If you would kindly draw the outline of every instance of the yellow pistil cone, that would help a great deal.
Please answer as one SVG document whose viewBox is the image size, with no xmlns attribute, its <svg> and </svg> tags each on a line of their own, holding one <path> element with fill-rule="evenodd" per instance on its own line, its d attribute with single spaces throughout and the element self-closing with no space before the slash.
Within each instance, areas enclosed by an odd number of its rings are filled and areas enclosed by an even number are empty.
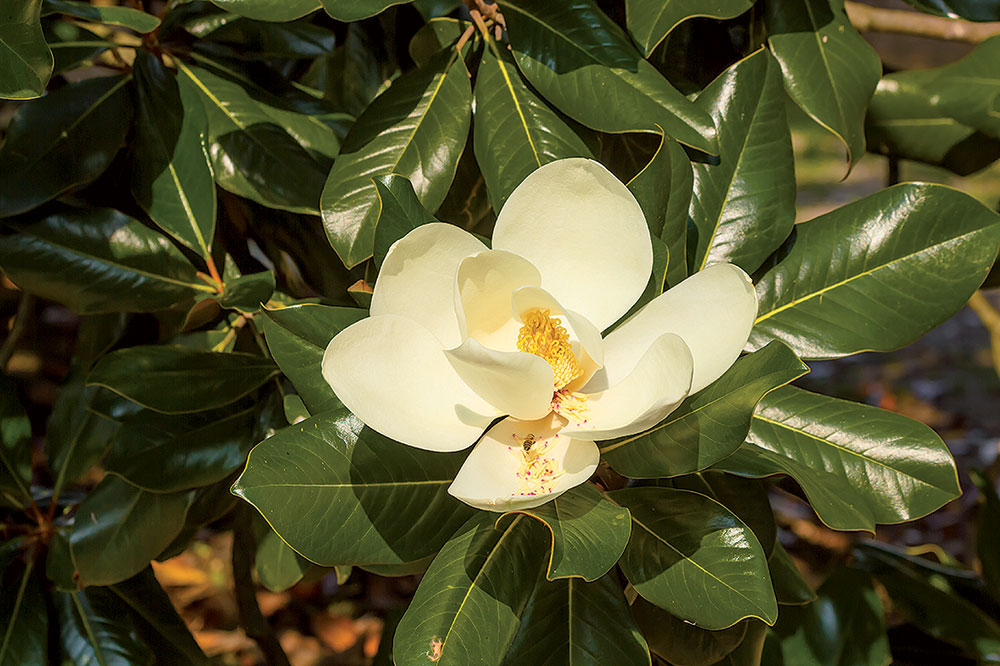
<svg viewBox="0 0 1000 666">
<path fill-rule="evenodd" d="M 539 356 L 548 362 L 553 369 L 554 379 L 554 390 L 558 391 L 583 374 L 583 370 L 572 351 L 569 341 L 569 335 L 559 319 L 551 316 L 549 309 L 534 309 L 522 317 L 524 322 L 518 333 L 517 346 L 518 350 Z"/>
</svg>

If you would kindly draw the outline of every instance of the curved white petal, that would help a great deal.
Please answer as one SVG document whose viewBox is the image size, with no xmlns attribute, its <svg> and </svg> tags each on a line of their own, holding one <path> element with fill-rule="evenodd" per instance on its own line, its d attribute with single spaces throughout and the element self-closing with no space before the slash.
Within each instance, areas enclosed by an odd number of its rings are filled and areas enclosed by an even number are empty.
<svg viewBox="0 0 1000 666">
<path fill-rule="evenodd" d="M 646 222 L 638 203 L 626 187 L 598 162 L 582 158 L 570 158 L 549 163 L 530 174 L 512 193 L 499 213 L 493 236 L 493 249 L 510 251 L 525 258 L 539 269 L 543 286 L 569 309 L 581 313 L 602 331 L 624 315 L 642 293 L 649 279 L 652 266 L 652 249 Z"/>
<path fill-rule="evenodd" d="M 512 293 L 520 287 L 527 285 L 538 285 L 542 282 L 538 270 L 527 260 L 513 253 L 497 250 L 487 250 L 464 258 L 458 268 L 455 286 L 456 309 L 463 337 L 473 337 L 485 346 L 500 351 L 516 351 L 515 344 L 520 323 L 514 320 L 511 315 Z"/>
<path fill-rule="evenodd" d="M 537 507 L 557 497 L 568 490 L 586 481 L 595 471 L 599 461 L 599 448 L 592 442 L 573 439 L 559 432 L 557 420 L 549 418 L 539 422 L 525 422 L 507 419 L 490 429 L 469 455 L 449 489 L 449 493 L 467 504 L 480 509 L 499 512 Z M 535 442 L 531 448 L 547 447 L 542 455 L 553 459 L 560 474 L 548 487 L 549 492 L 521 494 L 528 491 L 517 476 L 524 466 L 524 454 L 521 442 L 528 433 L 534 434 Z"/>
<path fill-rule="evenodd" d="M 470 389 L 454 371 L 436 337 L 414 320 L 395 315 L 382 315 L 361 320 L 340 332 L 328 345 L 322 361 L 322 374 L 342 402 L 364 423 L 381 434 L 413 447 L 436 451 L 456 451 L 470 446 L 499 413 Z"/>
<path fill-rule="evenodd" d="M 445 353 L 455 371 L 473 391 L 502 413 L 524 420 L 539 420 L 549 413 L 553 392 L 553 372 L 551 366 L 539 356 L 522 352 L 505 352 L 488 349 L 472 338 L 467 338 L 462 345 Z"/>
<path fill-rule="evenodd" d="M 738 357 L 748 338 L 757 313 L 757 297 L 751 280 L 743 270 L 733 264 L 717 264 L 705 268 L 656 298 L 605 338 L 605 366 L 584 389 L 591 391 L 601 390 L 616 384 L 631 372 L 643 352 L 654 339 L 666 332 L 672 332 L 682 337 L 690 349 L 694 359 L 694 374 L 690 392 L 695 393 L 720 377 Z"/>
<path fill-rule="evenodd" d="M 550 311 L 550 316 L 559 318 L 563 327 L 567 329 L 576 355 L 584 371 L 583 376 L 571 383 L 568 388 L 573 389 L 577 386 L 583 386 L 589 379 L 604 363 L 604 345 L 599 331 L 595 325 L 582 315 L 564 308 L 562 304 L 543 288 L 527 286 L 516 290 L 513 294 L 512 303 L 513 316 L 520 326 L 526 313 L 535 309 L 546 309 Z"/>
<path fill-rule="evenodd" d="M 602 440 L 634 434 L 650 428 L 670 414 L 688 394 L 694 368 L 692 355 L 684 340 L 675 334 L 668 333 L 657 338 L 640 359 L 631 373 L 615 385 L 599 393 L 585 395 L 581 422 L 571 421 L 562 431 L 565 435 L 588 440 Z"/>
<path fill-rule="evenodd" d="M 416 228 L 392 245 L 383 261 L 374 289 L 370 311 L 372 316 L 392 314 L 407 317 L 419 323 L 436 336 L 443 347 L 453 347 L 462 342 L 454 302 L 454 283 L 459 264 L 467 256 L 486 249 L 483 243 L 467 232 L 453 225 L 442 223 L 429 223 Z"/>
</svg>

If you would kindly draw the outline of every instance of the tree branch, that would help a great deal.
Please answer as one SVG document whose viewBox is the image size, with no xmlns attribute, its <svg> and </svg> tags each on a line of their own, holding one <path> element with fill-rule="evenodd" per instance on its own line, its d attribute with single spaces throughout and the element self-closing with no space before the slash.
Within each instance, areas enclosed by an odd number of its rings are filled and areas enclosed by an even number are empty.
<svg viewBox="0 0 1000 666">
<path fill-rule="evenodd" d="M 991 36 L 1000 33 L 1000 22 L 984 23 L 976 23 L 968 21 L 934 16 L 914 11 L 883 9 L 848 0 L 844 3 L 848 17 L 853 25 L 860 31 L 901 34 L 977 44 Z"/>
</svg>

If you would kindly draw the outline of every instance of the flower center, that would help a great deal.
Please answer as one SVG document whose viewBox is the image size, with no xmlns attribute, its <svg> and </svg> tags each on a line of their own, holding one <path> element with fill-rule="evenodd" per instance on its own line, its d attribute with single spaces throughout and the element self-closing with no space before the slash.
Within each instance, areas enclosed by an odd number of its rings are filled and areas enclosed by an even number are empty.
<svg viewBox="0 0 1000 666">
<path fill-rule="evenodd" d="M 521 460 L 522 464 L 516 475 L 518 479 L 520 486 L 515 495 L 524 496 L 534 496 L 553 493 L 556 481 L 563 476 L 565 472 L 561 471 L 558 460 L 547 455 L 558 435 L 547 441 L 537 442 L 531 433 L 523 437 L 513 436 L 518 445 L 509 448 L 512 454 Z"/>
<path fill-rule="evenodd" d="M 554 390 L 558 391 L 583 374 L 583 370 L 572 351 L 568 333 L 558 317 L 551 317 L 549 309 L 533 309 L 523 316 L 523 324 L 519 331 L 516 345 L 519 351 L 535 354 L 548 362 L 554 372 Z"/>
</svg>

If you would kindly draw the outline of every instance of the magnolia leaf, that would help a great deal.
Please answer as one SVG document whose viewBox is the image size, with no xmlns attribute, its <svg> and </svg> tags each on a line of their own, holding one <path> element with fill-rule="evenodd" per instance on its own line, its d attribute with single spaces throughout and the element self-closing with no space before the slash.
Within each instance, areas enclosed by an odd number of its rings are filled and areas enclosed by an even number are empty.
<svg viewBox="0 0 1000 666">
<path fill-rule="evenodd" d="M 747 10 L 754 4 L 753 0 L 718 0 L 708 3 L 701 0 L 626 0 L 627 25 L 629 32 L 641 48 L 644 56 L 648 58 L 653 51 L 677 25 L 686 20 L 697 17 L 702 18 L 727 19 L 734 18 Z"/>
<path fill-rule="evenodd" d="M 129 666 L 152 663 L 153 655 L 147 646 L 141 642 L 128 616 L 125 605 L 114 593 L 102 588 L 91 587 L 80 591 L 59 592 L 53 595 L 59 619 L 60 642 L 64 659 L 73 664 L 98 664 L 102 666 Z"/>
<path fill-rule="evenodd" d="M 46 43 L 40 22 L 41 0 L 24 0 L 16 4 L 11 3 L 0 16 L 0 98 L 11 99 L 31 99 L 41 96 L 53 71 L 53 55 Z"/>
<path fill-rule="evenodd" d="M 649 644 L 652 651 L 672 664 L 676 663 L 688 666 L 708 666 L 725 657 L 739 646 L 747 633 L 748 621 L 742 621 L 728 628 L 714 631 L 701 628 L 677 618 L 639 596 L 631 606 L 631 613 Z"/>
<path fill-rule="evenodd" d="M 428 223 L 438 221 L 421 204 L 409 181 L 402 176 L 391 174 L 373 178 L 379 202 L 379 213 L 374 235 L 373 257 L 376 267 L 381 268 L 381 264 L 392 245 L 416 227 Z"/>
<path fill-rule="evenodd" d="M 14 558 L 22 544 L 19 538 L 0 545 L 0 666 L 22 666 L 28 664 L 48 664 L 48 645 L 47 641 L 48 619 L 45 596 L 44 580 L 35 570 L 34 559 L 28 558 L 25 562 Z"/>
<path fill-rule="evenodd" d="M 127 7 L 95 5 L 91 3 L 73 0 L 44 0 L 43 5 L 44 14 L 59 13 L 89 21 L 128 28 L 140 33 L 150 33 L 160 25 L 160 19 L 153 15 L 140 10 Z"/>
<path fill-rule="evenodd" d="M 223 9 L 248 18 L 265 21 L 282 22 L 291 21 L 307 15 L 321 8 L 321 0 L 212 0 L 212 3 Z"/>
</svg>

